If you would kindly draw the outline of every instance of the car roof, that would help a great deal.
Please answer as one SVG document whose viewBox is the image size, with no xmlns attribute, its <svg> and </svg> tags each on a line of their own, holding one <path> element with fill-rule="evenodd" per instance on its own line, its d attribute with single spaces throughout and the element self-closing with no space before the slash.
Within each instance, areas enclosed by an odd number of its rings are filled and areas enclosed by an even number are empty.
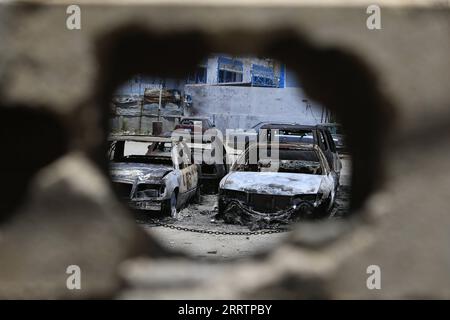
<svg viewBox="0 0 450 320">
<path fill-rule="evenodd" d="M 285 125 L 289 124 L 293 125 L 294 124 L 298 124 L 294 122 L 279 121 L 277 122 L 269 121 L 261 121 L 257 123 L 252 127 L 255 127 L 259 125 L 277 125 Z"/>
<path fill-rule="evenodd" d="M 170 138 L 166 137 L 155 136 L 141 135 L 110 135 L 108 138 L 109 141 L 125 141 L 146 142 L 166 142 L 171 143 L 175 142 Z"/>
<path fill-rule="evenodd" d="M 341 124 L 337 123 L 321 123 L 317 125 L 321 126 L 341 126 Z"/>
<path fill-rule="evenodd" d="M 289 129 L 308 130 L 313 130 L 318 128 L 318 125 L 304 125 L 293 123 L 266 123 L 261 126 L 261 128 L 266 129 Z"/>
<path fill-rule="evenodd" d="M 291 149 L 289 148 L 300 150 L 318 150 L 319 148 L 317 145 L 309 143 L 270 143 L 272 144 L 266 143 L 254 143 L 248 147 L 263 146 L 265 145 L 273 147 L 274 146 L 278 146 L 280 150 L 281 149 Z"/>
<path fill-rule="evenodd" d="M 181 120 L 209 120 L 209 118 L 207 117 L 182 117 Z"/>
</svg>

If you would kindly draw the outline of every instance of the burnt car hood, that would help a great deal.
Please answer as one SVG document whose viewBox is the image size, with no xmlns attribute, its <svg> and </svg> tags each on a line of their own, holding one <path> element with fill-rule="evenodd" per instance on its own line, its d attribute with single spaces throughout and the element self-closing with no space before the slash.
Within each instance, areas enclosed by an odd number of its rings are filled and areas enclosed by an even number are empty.
<svg viewBox="0 0 450 320">
<path fill-rule="evenodd" d="M 169 172 L 173 170 L 172 166 L 169 165 L 155 164 L 129 163 L 114 163 L 110 165 L 110 174 L 113 181 L 126 181 L 133 182 L 137 180 L 140 181 L 159 181 Z"/>
<path fill-rule="evenodd" d="M 322 181 L 323 175 L 291 173 L 263 172 L 232 172 L 227 175 L 221 185 L 222 189 L 241 191 L 260 194 L 283 195 L 313 194 L 318 192 Z"/>
</svg>

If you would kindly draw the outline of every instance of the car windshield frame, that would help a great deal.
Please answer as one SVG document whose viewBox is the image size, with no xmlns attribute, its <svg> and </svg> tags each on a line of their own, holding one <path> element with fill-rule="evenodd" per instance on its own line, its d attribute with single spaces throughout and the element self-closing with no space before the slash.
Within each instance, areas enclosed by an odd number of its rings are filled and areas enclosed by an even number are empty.
<svg viewBox="0 0 450 320">
<path fill-rule="evenodd" d="M 249 154 L 251 152 L 256 152 L 255 149 L 261 147 L 261 144 L 253 144 L 246 149 L 236 160 L 230 169 L 230 172 L 235 172 L 242 171 L 259 173 L 265 171 L 261 171 L 260 162 L 259 151 L 257 154 L 256 164 L 249 164 L 246 159 L 250 159 Z M 293 150 L 309 152 L 314 152 L 316 157 L 318 161 L 304 161 L 306 162 L 317 163 L 319 166 L 319 170 L 315 173 L 305 173 L 308 174 L 326 175 L 329 171 L 324 163 L 324 157 L 321 156 L 318 148 L 310 144 L 282 144 L 278 146 L 280 150 Z M 238 168 L 241 167 L 249 166 L 251 165 L 256 166 L 257 170 L 242 170 Z M 299 172 L 294 172 L 280 171 L 294 174 L 301 173 Z M 279 159 L 279 161 L 288 161 L 293 159 Z M 272 148 L 278 145 L 271 145 Z M 278 168 L 277 172 L 280 172 Z"/>
<path fill-rule="evenodd" d="M 122 139 L 120 140 L 110 140 L 111 145 L 110 145 L 108 153 L 109 153 L 109 161 L 115 163 L 133 163 L 156 164 L 165 164 L 170 166 L 175 167 L 175 165 L 172 154 L 172 149 L 174 148 L 174 144 L 169 141 L 165 140 L 158 141 L 158 140 L 149 141 L 145 141 L 130 139 L 131 140 Z M 158 153 L 150 155 L 144 154 L 125 154 L 125 146 L 127 142 L 136 142 L 150 145 L 154 143 L 171 143 L 170 151 L 162 153 Z M 117 149 L 118 143 L 124 145 Z"/>
</svg>

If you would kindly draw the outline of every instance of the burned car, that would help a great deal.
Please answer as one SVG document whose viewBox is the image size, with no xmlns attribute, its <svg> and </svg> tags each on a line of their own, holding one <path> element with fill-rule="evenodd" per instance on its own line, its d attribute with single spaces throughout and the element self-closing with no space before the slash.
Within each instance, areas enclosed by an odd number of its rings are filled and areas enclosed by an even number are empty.
<svg viewBox="0 0 450 320">
<path fill-rule="evenodd" d="M 157 210 L 176 218 L 179 209 L 195 196 L 199 197 L 198 178 L 198 166 L 192 163 L 189 149 L 183 141 L 175 141 L 169 138 L 145 136 L 111 136 L 109 149 L 110 167 L 110 173 L 116 191 L 121 198 L 127 202 L 132 209 L 143 210 Z"/>
<path fill-rule="evenodd" d="M 322 218 L 328 216 L 334 205 L 338 184 L 337 173 L 330 169 L 324 154 L 317 145 L 300 143 L 271 145 L 271 149 L 278 148 L 278 154 L 269 156 L 261 150 L 267 150 L 268 146 L 258 143 L 249 146 L 233 165 L 230 172 L 220 181 L 217 219 L 222 219 L 226 222 L 263 227 L 269 224 L 284 224 L 294 220 Z"/>
</svg>

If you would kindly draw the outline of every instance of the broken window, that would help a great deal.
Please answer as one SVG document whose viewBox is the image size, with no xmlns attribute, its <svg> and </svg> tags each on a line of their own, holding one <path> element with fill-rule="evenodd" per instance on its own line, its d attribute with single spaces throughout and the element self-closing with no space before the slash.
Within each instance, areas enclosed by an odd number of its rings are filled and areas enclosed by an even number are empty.
<svg viewBox="0 0 450 320">
<path fill-rule="evenodd" d="M 194 73 L 188 75 L 187 82 L 189 84 L 203 84 L 207 83 L 207 69 L 208 65 L 207 60 L 206 61 L 196 67 Z"/>
<path fill-rule="evenodd" d="M 265 157 L 257 151 L 258 146 L 255 145 L 249 149 L 236 161 L 240 164 L 231 169 L 236 171 L 259 172 L 274 172 L 297 173 L 322 174 L 324 165 L 321 161 L 317 151 L 312 148 L 301 148 L 295 147 L 285 148 L 280 146 L 278 157 L 274 158 L 269 157 Z M 248 153 L 252 152 L 258 153 L 257 162 L 253 164 Z"/>
<path fill-rule="evenodd" d="M 253 64 L 252 67 L 251 76 L 252 74 L 251 82 L 252 80 L 252 86 L 258 87 L 276 87 L 278 86 L 278 82 L 276 78 L 275 79 L 275 74 L 273 68 L 264 66 L 263 65 Z"/>
<path fill-rule="evenodd" d="M 289 142 L 308 143 L 314 143 L 314 139 L 313 134 L 311 130 L 291 130 L 279 129 L 278 132 L 280 141 L 285 142 Z"/>
<path fill-rule="evenodd" d="M 242 61 L 230 58 L 224 57 L 219 57 L 218 62 L 218 83 L 226 83 L 243 82 L 243 65 Z"/>
<path fill-rule="evenodd" d="M 318 133 L 319 139 L 320 144 L 323 146 L 324 151 L 328 150 L 328 145 L 326 139 L 321 131 L 319 129 Z"/>
</svg>

